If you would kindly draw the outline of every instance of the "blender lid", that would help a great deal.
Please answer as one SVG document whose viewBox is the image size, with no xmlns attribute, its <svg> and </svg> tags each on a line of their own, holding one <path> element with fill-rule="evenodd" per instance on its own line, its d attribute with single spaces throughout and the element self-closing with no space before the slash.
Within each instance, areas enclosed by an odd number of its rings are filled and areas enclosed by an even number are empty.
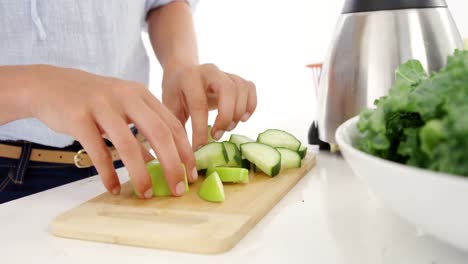
<svg viewBox="0 0 468 264">
<path fill-rule="evenodd" d="M 401 9 L 411 9 L 443 7 L 447 7 L 446 0 L 346 0 L 342 12 L 343 14 L 346 13 L 367 12 L 372 11 L 392 10 Z"/>
</svg>

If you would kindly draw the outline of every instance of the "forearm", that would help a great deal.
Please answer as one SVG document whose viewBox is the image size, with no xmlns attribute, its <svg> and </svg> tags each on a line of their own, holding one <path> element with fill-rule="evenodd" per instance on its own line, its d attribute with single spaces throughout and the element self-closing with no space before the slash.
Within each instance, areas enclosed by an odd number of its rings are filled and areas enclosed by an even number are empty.
<svg viewBox="0 0 468 264">
<path fill-rule="evenodd" d="M 165 70 L 182 66 L 192 66 L 198 64 L 198 53 L 191 11 L 189 4 L 184 1 L 177 1 L 152 11 L 148 14 L 148 30 L 151 42 L 156 55 L 161 65 Z"/>
<path fill-rule="evenodd" d="M 27 65 L 25 66 L 0 66 L 0 103 L 1 107 L 0 120 L 0 125 L 19 119 L 29 117 L 31 116 L 31 112 L 29 108 L 28 97 L 29 99 L 29 91 L 32 85 L 39 85 L 34 83 L 33 77 L 36 70 L 42 66 L 36 65 Z"/>
</svg>

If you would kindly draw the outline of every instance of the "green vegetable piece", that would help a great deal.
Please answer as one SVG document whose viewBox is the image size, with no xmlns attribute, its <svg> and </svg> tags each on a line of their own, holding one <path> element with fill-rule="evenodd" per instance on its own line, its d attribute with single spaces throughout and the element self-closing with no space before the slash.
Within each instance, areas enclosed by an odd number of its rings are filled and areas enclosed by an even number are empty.
<svg viewBox="0 0 468 264">
<path fill-rule="evenodd" d="M 203 199 L 210 202 L 221 202 L 225 201 L 225 195 L 223 185 L 217 172 L 214 172 L 208 175 L 208 176 L 202 183 L 199 190 L 199 196 Z"/>
<path fill-rule="evenodd" d="M 197 150 L 195 153 L 196 164 L 197 170 L 202 170 L 211 167 L 226 166 L 229 161 L 228 155 L 224 144 L 220 142 L 211 142 Z"/>
<path fill-rule="evenodd" d="M 171 196 L 172 194 L 166 180 L 166 178 L 162 168 L 160 164 L 157 160 L 153 160 L 151 161 L 150 161 L 146 164 L 147 170 L 150 175 L 152 183 L 153 189 L 153 196 Z M 185 172 L 185 167 L 182 163 L 182 167 L 184 168 L 184 171 L 186 194 L 189 190 L 187 176 Z M 134 190 L 134 194 L 137 195 L 137 193 L 135 189 Z"/>
<path fill-rule="evenodd" d="M 234 143 L 227 141 L 225 141 L 221 143 L 223 143 L 227 153 L 228 159 L 227 167 L 241 167 L 242 163 L 241 155 L 240 151 Z"/>
<path fill-rule="evenodd" d="M 256 141 L 248 137 L 242 135 L 236 134 L 231 134 L 229 141 L 233 143 L 237 146 L 238 149 L 240 149 L 240 145 L 244 143 L 253 142 L 255 142 Z"/>
<path fill-rule="evenodd" d="M 269 129 L 258 135 L 257 142 L 265 144 L 271 146 L 275 148 L 279 147 L 286 148 L 290 149 L 297 152 L 301 146 L 301 142 L 291 134 L 285 131 L 277 129 Z"/>
<path fill-rule="evenodd" d="M 307 153 L 307 146 L 303 145 L 302 144 L 298 151 L 299 154 L 301 159 L 305 158 L 305 157 Z"/>
<path fill-rule="evenodd" d="M 279 151 L 272 147 L 268 145 L 256 142 L 247 143 L 241 144 L 241 152 L 244 157 L 252 163 L 263 172 L 267 175 L 273 177 L 279 174 L 281 167 L 281 155 Z"/>
<path fill-rule="evenodd" d="M 361 134 L 356 143 L 358 148 L 367 153 L 389 160 L 409 165 L 447 173 L 468 176 L 468 130 L 468 51 L 462 50 L 456 50 L 453 55 L 448 57 L 446 66 L 439 71 L 427 74 L 420 62 L 415 60 L 411 60 L 403 64 L 397 69 L 395 83 L 389 91 L 389 95 L 378 99 L 375 103 L 376 108 L 364 110 L 360 115 L 359 121 L 357 126 Z"/>
<path fill-rule="evenodd" d="M 427 122 L 425 126 L 420 130 L 419 135 L 421 142 L 421 150 L 426 154 L 431 157 L 434 155 L 434 150 L 439 143 L 445 138 L 444 130 L 444 126 L 440 120 L 432 120 Z"/>
<path fill-rule="evenodd" d="M 212 137 L 211 133 L 212 129 L 212 126 L 210 125 L 208 125 L 208 143 L 215 142 L 217 141 Z"/>
<path fill-rule="evenodd" d="M 302 160 L 298 152 L 285 148 L 275 148 L 280 152 L 281 156 L 281 169 L 300 168 L 301 166 L 301 160 Z"/>
<path fill-rule="evenodd" d="M 219 177 L 222 182 L 243 183 L 249 183 L 249 173 L 248 169 L 240 168 L 216 167 L 218 168 L 211 168 L 207 169 L 206 174 L 207 175 L 209 175 L 215 172 L 218 173 Z"/>
</svg>

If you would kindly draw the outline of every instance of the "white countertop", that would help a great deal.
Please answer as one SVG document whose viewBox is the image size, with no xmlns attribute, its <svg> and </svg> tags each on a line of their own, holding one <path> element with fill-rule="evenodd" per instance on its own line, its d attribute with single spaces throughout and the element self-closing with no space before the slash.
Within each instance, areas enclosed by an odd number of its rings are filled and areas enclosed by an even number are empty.
<svg viewBox="0 0 468 264">
<path fill-rule="evenodd" d="M 98 263 L 189 263 L 193 264 L 222 263 L 316 263 L 324 264 L 347 263 L 370 264 L 389 263 L 433 264 L 437 263 L 450 264 L 467 263 L 468 253 L 464 253 L 423 234 L 387 209 L 353 174 L 340 156 L 324 153 L 318 155 L 317 166 L 301 180 L 283 200 L 233 249 L 225 254 L 217 255 L 198 255 L 167 251 L 140 248 L 58 238 L 51 235 L 48 230 L 50 221 L 58 214 L 79 204 L 103 192 L 104 188 L 97 176 L 8 203 L 0 205 L 0 250 L 2 263 L 82 263 L 87 262 Z M 119 170 L 121 178 L 127 178 L 125 170 Z"/>
</svg>

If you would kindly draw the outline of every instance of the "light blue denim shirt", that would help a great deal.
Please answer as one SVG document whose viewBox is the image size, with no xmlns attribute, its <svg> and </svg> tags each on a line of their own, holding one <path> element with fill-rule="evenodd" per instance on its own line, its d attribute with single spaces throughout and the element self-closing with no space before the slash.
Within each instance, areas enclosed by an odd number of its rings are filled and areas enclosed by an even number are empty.
<svg viewBox="0 0 468 264">
<path fill-rule="evenodd" d="M 149 77 L 149 60 L 141 38 L 141 32 L 146 26 L 145 18 L 149 10 L 169 3 L 174 0 L 40 0 L 0 0 L 0 65 L 48 64 L 62 67 L 75 68 L 101 75 L 135 81 L 148 85 Z M 25 140 L 50 146 L 63 147 L 71 144 L 75 140 L 67 135 L 57 133 L 35 118 L 28 118 L 14 121 L 0 126 L 0 140 Z M 191 5 L 195 5 L 195 1 L 188 1 Z"/>
</svg>

